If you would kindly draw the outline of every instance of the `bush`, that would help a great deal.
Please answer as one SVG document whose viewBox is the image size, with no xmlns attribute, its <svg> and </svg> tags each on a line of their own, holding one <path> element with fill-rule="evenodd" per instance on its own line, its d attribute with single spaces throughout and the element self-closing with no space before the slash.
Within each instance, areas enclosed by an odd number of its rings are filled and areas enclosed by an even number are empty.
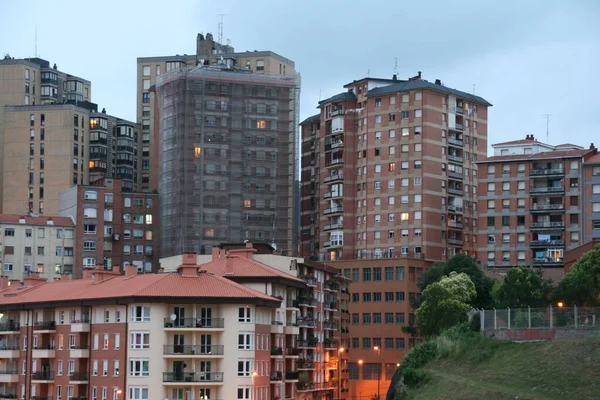
<svg viewBox="0 0 600 400">
<path fill-rule="evenodd" d="M 480 315 L 481 314 L 478 313 L 474 314 L 469 322 L 470 330 L 474 332 L 479 332 L 481 329 L 481 320 Z"/>
<path fill-rule="evenodd" d="M 419 368 L 416 369 L 410 368 L 403 369 L 403 380 L 404 384 L 408 386 L 413 388 L 421 385 L 425 383 L 429 378 L 427 374 L 423 369 Z"/>
<path fill-rule="evenodd" d="M 428 341 L 414 347 L 407 355 L 404 359 L 402 363 L 403 372 L 405 368 L 411 369 L 417 369 L 421 368 L 430 362 L 434 360 L 437 356 L 437 343 L 434 341 Z"/>
</svg>

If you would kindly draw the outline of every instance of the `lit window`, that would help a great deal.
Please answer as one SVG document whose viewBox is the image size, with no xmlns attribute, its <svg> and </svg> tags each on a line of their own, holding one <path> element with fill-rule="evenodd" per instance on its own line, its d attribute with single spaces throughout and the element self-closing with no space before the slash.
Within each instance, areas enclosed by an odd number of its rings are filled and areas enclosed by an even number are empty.
<svg viewBox="0 0 600 400">
<path fill-rule="evenodd" d="M 208 228 L 210 229 L 205 229 L 204 234 L 204 236 L 210 237 L 214 237 L 215 236 L 215 232 L 213 228 Z"/>
<path fill-rule="evenodd" d="M 194 149 L 194 154 L 196 158 L 199 158 L 201 154 L 201 148 L 200 146 L 196 146 Z"/>
<path fill-rule="evenodd" d="M 406 213 L 401 213 L 401 221 L 408 221 L 409 219 L 409 213 L 404 212 Z"/>
<path fill-rule="evenodd" d="M 152 223 L 153 218 L 151 214 L 146 214 L 145 218 L 145 222 L 147 225 L 151 225 Z"/>
<path fill-rule="evenodd" d="M 251 208 L 252 204 L 251 200 L 244 200 L 244 208 Z"/>
<path fill-rule="evenodd" d="M 266 121 L 264 120 L 258 120 L 256 124 L 256 128 L 259 129 L 266 129 Z"/>
</svg>

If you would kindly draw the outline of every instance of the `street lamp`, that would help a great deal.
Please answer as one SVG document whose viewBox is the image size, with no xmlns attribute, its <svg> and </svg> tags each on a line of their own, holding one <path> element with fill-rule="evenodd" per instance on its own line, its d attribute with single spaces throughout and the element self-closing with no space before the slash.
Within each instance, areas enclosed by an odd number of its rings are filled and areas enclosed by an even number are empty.
<svg viewBox="0 0 600 400">
<path fill-rule="evenodd" d="M 341 398 L 341 361 L 342 353 L 346 350 L 342 347 L 341 346 L 338 350 L 338 383 L 337 381 L 338 387 L 338 400 Z"/>
<path fill-rule="evenodd" d="M 117 396 L 116 399 L 118 400 L 122 391 L 123 390 L 119 389 L 116 391 Z"/>
<path fill-rule="evenodd" d="M 374 348 L 373 348 L 378 354 L 378 377 L 377 396 L 377 400 L 380 400 L 380 392 L 381 374 L 382 367 L 381 364 L 381 357 L 380 359 L 381 354 L 381 350 L 379 346 L 374 346 Z"/>
</svg>

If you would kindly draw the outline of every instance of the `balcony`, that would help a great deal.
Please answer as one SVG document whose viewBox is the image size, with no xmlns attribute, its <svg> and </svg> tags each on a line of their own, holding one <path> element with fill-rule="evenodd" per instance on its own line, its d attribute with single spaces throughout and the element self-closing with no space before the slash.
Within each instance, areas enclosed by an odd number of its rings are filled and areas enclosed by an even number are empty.
<svg viewBox="0 0 600 400">
<path fill-rule="evenodd" d="M 20 329 L 20 325 L 19 322 L 10 321 L 5 323 L 0 324 L 0 332 L 4 333 L 5 334 L 8 332 L 14 332 L 18 333 Z"/>
<path fill-rule="evenodd" d="M 453 238 L 447 238 L 448 244 L 458 246 L 462 246 L 464 242 L 462 241 L 464 240 Z"/>
<path fill-rule="evenodd" d="M 15 370 L 4 370 L 0 371 L 0 383 L 18 383 L 19 381 L 19 377 L 18 372 L 15 368 Z M 1 399 L 1 394 L 0 397 Z"/>
<path fill-rule="evenodd" d="M 329 224 L 324 226 L 323 230 L 325 231 L 329 231 L 339 229 L 343 229 L 343 224 L 341 223 L 337 223 L 333 224 Z"/>
<path fill-rule="evenodd" d="M 530 247 L 533 248 L 546 248 L 550 247 L 555 248 L 562 248 L 566 245 L 565 244 L 564 240 L 532 240 L 530 243 Z"/>
<path fill-rule="evenodd" d="M 164 324 L 165 330 L 195 330 L 224 330 L 224 318 L 180 318 L 173 321 L 169 318 L 164 318 Z"/>
<path fill-rule="evenodd" d="M 294 335 L 298 335 L 300 331 L 297 322 L 287 322 L 285 327 L 284 328 L 284 332 L 285 334 Z"/>
<path fill-rule="evenodd" d="M 163 383 L 179 383 L 183 382 L 188 383 L 223 383 L 223 372 L 202 372 L 198 373 L 190 372 L 164 372 L 163 375 Z"/>
<path fill-rule="evenodd" d="M 450 171 L 449 170 L 448 175 L 449 178 L 461 181 L 463 181 L 464 178 L 462 173 L 452 172 L 454 171 Z"/>
<path fill-rule="evenodd" d="M 334 331 L 338 329 L 338 325 L 335 323 L 329 322 L 325 321 L 327 322 L 324 322 L 324 329 L 327 330 L 332 330 Z"/>
<path fill-rule="evenodd" d="M 334 158 L 336 159 L 332 159 L 330 163 L 326 165 L 327 168 L 331 167 L 341 165 L 344 163 L 344 159 L 342 158 Z"/>
<path fill-rule="evenodd" d="M 315 366 L 313 362 L 307 359 L 301 358 L 297 360 L 296 365 L 298 370 L 308 370 L 315 369 Z"/>
<path fill-rule="evenodd" d="M 317 303 L 316 299 L 311 299 L 304 297 L 302 297 L 298 299 L 298 303 L 300 307 L 312 307 L 310 308 L 316 307 Z"/>
<path fill-rule="evenodd" d="M 20 358 L 20 349 L 18 344 L 4 344 L 4 345 L 0 347 L 0 359 L 15 359 Z"/>
<path fill-rule="evenodd" d="M 324 309 L 327 311 L 337 311 L 337 303 L 335 302 L 325 302 L 324 305 Z"/>
<path fill-rule="evenodd" d="M 79 348 L 73 347 L 69 349 L 70 353 L 70 358 L 89 358 L 90 352 L 89 348 L 83 347 Z"/>
<path fill-rule="evenodd" d="M 557 176 L 564 175 L 564 170 L 561 168 L 534 168 L 530 170 L 529 175 L 532 176 Z"/>
<path fill-rule="evenodd" d="M 460 106 L 456 106 L 455 109 L 455 113 L 458 114 L 463 114 L 464 112 L 463 108 Z"/>
<path fill-rule="evenodd" d="M 277 348 L 272 348 L 270 352 L 271 357 L 279 357 L 284 355 L 284 351 L 282 347 L 275 347 Z"/>
<path fill-rule="evenodd" d="M 32 384 L 33 383 L 45 383 L 50 382 L 54 380 L 54 375 L 53 371 L 40 371 L 36 372 L 32 372 L 31 377 Z"/>
<path fill-rule="evenodd" d="M 297 326 L 305 328 L 314 328 L 315 326 L 314 320 L 306 318 L 304 319 L 299 319 L 297 322 Z"/>
<path fill-rule="evenodd" d="M 345 111 L 343 109 L 339 109 L 337 110 L 336 110 L 329 112 L 328 117 L 331 118 L 335 117 L 336 116 L 340 116 L 345 114 Z"/>
<path fill-rule="evenodd" d="M 448 142 L 451 146 L 452 145 L 463 148 L 463 140 L 450 137 L 449 139 L 448 137 Z"/>
<path fill-rule="evenodd" d="M 338 240 L 334 240 L 336 241 L 327 241 L 323 243 L 323 248 L 327 248 L 342 247 L 343 245 L 342 241 Z"/>
<path fill-rule="evenodd" d="M 464 128 L 463 124 L 457 123 L 455 123 L 455 129 L 457 130 L 461 130 L 461 132 Z"/>
<path fill-rule="evenodd" d="M 299 380 L 299 372 L 295 371 L 287 371 L 285 375 L 285 380 L 288 381 L 295 381 Z"/>
<path fill-rule="evenodd" d="M 450 220 L 449 219 L 447 224 L 449 228 L 457 229 L 461 230 L 463 229 L 463 225 L 462 223 Z"/>
<path fill-rule="evenodd" d="M 15 393 L 9 393 L 3 392 L 5 393 L 0 393 L 0 399 L 2 400 L 15 399 L 19 399 L 20 397 Z M 7 390 L 6 388 L 5 390 Z"/>
<path fill-rule="evenodd" d="M 343 173 L 337 173 L 339 174 L 334 174 L 324 178 L 324 183 L 332 182 L 338 180 L 343 180 L 344 176 Z"/>
<path fill-rule="evenodd" d="M 54 346 L 48 345 L 46 346 L 40 346 L 36 348 L 32 349 L 32 358 L 55 358 L 55 350 Z"/>
<path fill-rule="evenodd" d="M 561 267 L 564 265 L 563 260 L 563 258 L 540 258 L 532 260 L 532 264 L 535 266 L 556 266 Z"/>
<path fill-rule="evenodd" d="M 330 292 L 337 292 L 338 290 L 338 285 L 334 282 L 326 282 L 324 286 L 324 290 Z"/>
<path fill-rule="evenodd" d="M 224 345 L 163 345 L 163 357 L 167 358 L 171 356 L 178 358 L 185 358 L 202 357 L 206 358 L 223 356 L 224 352 Z"/>
<path fill-rule="evenodd" d="M 538 187 L 531 187 L 530 189 L 530 193 L 564 193 L 564 186 L 542 186 Z"/>
<path fill-rule="evenodd" d="M 77 371 L 69 375 L 69 383 L 74 384 L 84 384 L 88 382 L 89 382 L 89 376 L 90 376 L 89 372 Z"/>
<path fill-rule="evenodd" d="M 308 287 L 316 287 L 317 285 L 317 281 L 315 277 L 311 276 L 303 276 L 302 278 L 305 282 Z"/>
<path fill-rule="evenodd" d="M 448 188 L 448 193 L 455 195 L 461 196 L 463 195 L 463 191 L 460 189 L 452 188 Z"/>
<path fill-rule="evenodd" d="M 317 340 L 315 339 L 313 340 L 298 340 L 296 346 L 300 349 L 312 349 L 316 348 L 316 346 Z"/>
<path fill-rule="evenodd" d="M 334 207 L 327 209 L 324 210 L 324 215 L 327 215 L 339 213 L 343 213 L 343 207 L 339 206 L 338 207 Z"/>
<path fill-rule="evenodd" d="M 545 212 L 560 211 L 564 210 L 564 204 L 546 204 L 533 203 L 531 206 L 530 211 L 533 212 Z"/>
<path fill-rule="evenodd" d="M 530 224 L 530 228 L 533 229 L 564 229 L 565 225 L 564 222 L 554 222 L 546 221 L 544 222 L 533 222 Z"/>
<path fill-rule="evenodd" d="M 333 141 L 329 143 L 325 143 L 325 147 L 324 149 L 325 151 L 329 151 L 333 150 L 337 148 L 342 148 L 344 147 L 344 143 L 341 141 Z"/>
<path fill-rule="evenodd" d="M 286 348 L 286 357 L 289 357 L 294 358 L 299 357 L 302 352 L 303 351 L 297 348 Z"/>
<path fill-rule="evenodd" d="M 54 321 L 36 321 L 35 323 L 34 321 L 34 326 L 33 330 L 34 332 L 43 333 L 48 333 L 55 332 L 56 330 L 56 322 Z"/>
<path fill-rule="evenodd" d="M 299 308 L 299 304 L 297 299 L 289 299 L 288 297 L 286 304 L 286 308 L 294 309 L 298 309 Z"/>
<path fill-rule="evenodd" d="M 462 214 L 463 212 L 463 208 L 462 206 L 448 205 L 447 208 L 448 212 Z"/>
<path fill-rule="evenodd" d="M 449 154 L 448 156 L 448 160 L 454 162 L 459 163 L 463 163 L 463 158 L 459 156 Z"/>
<path fill-rule="evenodd" d="M 281 371 L 272 371 L 270 375 L 270 381 L 273 382 L 278 382 L 283 380 L 283 375 Z"/>
<path fill-rule="evenodd" d="M 71 320 L 71 331 L 74 332 L 90 332 L 90 321 L 88 317 L 83 317 L 85 318 Z"/>
</svg>

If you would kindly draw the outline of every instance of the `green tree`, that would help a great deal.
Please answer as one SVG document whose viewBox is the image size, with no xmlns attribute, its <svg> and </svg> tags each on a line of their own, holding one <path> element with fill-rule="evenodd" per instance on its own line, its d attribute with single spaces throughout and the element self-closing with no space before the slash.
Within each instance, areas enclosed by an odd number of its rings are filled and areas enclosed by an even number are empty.
<svg viewBox="0 0 600 400">
<path fill-rule="evenodd" d="M 568 305 L 589 306 L 596 306 L 600 305 L 600 244 L 597 244 L 593 249 L 587 252 L 575 262 L 571 270 L 563 279 L 559 284 L 556 295 L 557 299 L 565 301 Z"/>
<path fill-rule="evenodd" d="M 508 308 L 544 307 L 549 303 L 549 299 L 552 288 L 552 280 L 545 279 L 540 270 L 535 269 L 525 266 L 520 266 L 509 270 L 495 292 L 497 305 L 498 308 Z"/>
<path fill-rule="evenodd" d="M 467 274 L 454 272 L 449 275 L 442 277 L 441 281 L 430 284 L 423 292 L 423 300 L 420 307 L 415 311 L 420 324 L 420 333 L 425 336 L 434 336 L 439 334 L 443 330 L 467 320 L 467 313 L 471 308 L 470 302 L 476 295 L 476 290 L 475 286 Z"/>
<path fill-rule="evenodd" d="M 451 272 L 464 273 L 469 276 L 475 287 L 477 294 L 469 303 L 475 308 L 491 308 L 493 305 L 493 299 L 491 293 L 492 288 L 494 284 L 494 280 L 486 276 L 483 271 L 471 257 L 463 254 L 458 254 L 446 262 L 436 263 L 430 268 L 421 274 L 420 278 L 417 281 L 417 286 L 423 291 L 430 285 L 435 282 L 439 282 L 442 277 L 450 274 Z"/>
</svg>

